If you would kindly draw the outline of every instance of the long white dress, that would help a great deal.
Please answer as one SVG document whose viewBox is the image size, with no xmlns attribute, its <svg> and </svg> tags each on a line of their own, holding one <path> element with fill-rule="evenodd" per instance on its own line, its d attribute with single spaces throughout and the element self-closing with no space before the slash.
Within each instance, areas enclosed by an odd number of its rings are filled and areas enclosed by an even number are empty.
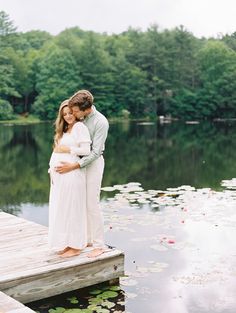
<svg viewBox="0 0 236 313">
<path fill-rule="evenodd" d="M 52 153 L 49 164 L 49 171 L 51 179 L 49 202 L 49 245 L 52 250 L 61 250 L 68 246 L 73 248 L 82 249 L 87 246 L 87 223 L 86 200 L 86 168 L 78 169 L 62 174 L 57 173 L 54 168 L 63 161 L 73 163 L 77 162 L 80 156 L 89 154 L 91 141 L 88 129 L 81 121 L 74 124 L 70 133 L 64 133 L 59 142 L 60 145 L 64 145 L 70 147 L 71 153 Z"/>
</svg>

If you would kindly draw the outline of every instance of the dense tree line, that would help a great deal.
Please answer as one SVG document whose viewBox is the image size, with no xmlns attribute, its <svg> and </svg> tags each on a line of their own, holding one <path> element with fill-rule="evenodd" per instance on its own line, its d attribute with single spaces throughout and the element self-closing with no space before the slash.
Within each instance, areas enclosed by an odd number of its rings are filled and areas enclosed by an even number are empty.
<svg viewBox="0 0 236 313">
<path fill-rule="evenodd" d="M 215 38 L 196 38 L 182 26 L 171 30 L 160 31 L 155 24 L 145 31 L 131 28 L 118 35 L 101 34 L 90 31 L 84 31 L 77 27 L 66 29 L 56 36 L 52 36 L 48 32 L 35 30 L 24 33 L 18 32 L 7 14 L 1 10 L 0 20 L 0 119 L 12 118 L 13 113 L 33 113 L 43 119 L 54 119 L 60 102 L 72 95 L 77 89 L 88 89 L 94 94 L 97 107 L 108 116 L 130 115 L 134 117 L 165 115 L 186 119 L 197 118 L 227 118 L 236 116 L 236 33 Z"/>
</svg>

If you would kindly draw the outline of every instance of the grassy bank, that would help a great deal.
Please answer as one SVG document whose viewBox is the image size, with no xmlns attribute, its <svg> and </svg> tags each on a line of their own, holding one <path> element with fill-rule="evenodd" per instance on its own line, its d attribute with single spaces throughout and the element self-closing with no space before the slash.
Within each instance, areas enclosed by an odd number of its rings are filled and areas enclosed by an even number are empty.
<svg viewBox="0 0 236 313">
<path fill-rule="evenodd" d="M 44 122 L 52 122 L 54 121 L 50 121 L 44 120 L 46 121 L 41 120 L 37 117 L 32 115 L 28 115 L 27 117 L 19 115 L 17 115 L 13 118 L 15 119 L 7 120 L 0 120 L 0 124 L 30 124 Z M 126 122 L 135 121 L 150 121 L 151 119 L 146 117 L 142 118 L 133 118 L 135 119 L 130 118 L 116 117 L 111 117 L 107 119 L 110 121 L 108 122 L 121 122 L 128 121 Z"/>
<path fill-rule="evenodd" d="M 37 117 L 32 115 L 25 116 L 19 115 L 15 115 L 13 119 L 9 120 L 4 120 L 0 121 L 0 124 L 31 124 L 43 122 Z"/>
</svg>

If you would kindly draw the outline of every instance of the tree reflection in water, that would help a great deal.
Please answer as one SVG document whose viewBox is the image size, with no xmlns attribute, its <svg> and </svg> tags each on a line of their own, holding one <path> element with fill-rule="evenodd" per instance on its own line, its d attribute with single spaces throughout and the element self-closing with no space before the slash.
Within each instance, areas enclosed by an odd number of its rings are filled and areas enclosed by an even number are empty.
<svg viewBox="0 0 236 313">
<path fill-rule="evenodd" d="M 115 184 L 122 184 L 134 181 L 140 182 L 145 189 L 163 189 L 187 184 L 197 187 L 211 187 L 216 189 L 220 187 L 220 180 L 229 179 L 235 176 L 236 168 L 235 158 L 236 144 L 236 125 L 203 122 L 198 125 L 187 125 L 183 123 L 174 123 L 161 125 L 157 123 L 127 122 L 111 123 L 106 146 L 105 156 L 106 164 L 103 183 L 104 186 L 111 186 Z M 37 205 L 48 203 L 49 183 L 47 169 L 52 147 L 53 130 L 52 123 L 42 123 L 42 124 L 22 126 L 0 126 L 0 160 L 1 164 L 0 179 L 0 209 L 16 214 L 23 203 L 31 203 Z"/>
</svg>

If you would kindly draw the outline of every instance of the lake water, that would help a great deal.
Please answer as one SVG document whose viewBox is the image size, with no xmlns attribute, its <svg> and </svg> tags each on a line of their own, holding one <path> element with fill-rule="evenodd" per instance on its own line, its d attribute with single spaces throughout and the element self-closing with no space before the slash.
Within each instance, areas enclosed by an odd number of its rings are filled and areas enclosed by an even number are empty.
<svg viewBox="0 0 236 313">
<path fill-rule="evenodd" d="M 208 312 L 235 313 L 236 309 L 235 293 L 236 289 L 235 277 L 236 273 L 236 245 L 232 243 L 236 234 L 236 219 L 235 215 L 236 201 L 234 197 L 235 192 L 225 192 L 221 184 L 221 180 L 229 180 L 236 176 L 236 123 L 215 123 L 203 122 L 197 125 L 177 122 L 166 124 L 127 121 L 118 123 L 111 123 L 105 154 L 106 165 L 103 182 L 103 186 L 116 186 L 114 191 L 102 191 L 101 198 L 104 211 L 106 230 L 106 242 L 125 251 L 126 257 L 125 265 L 127 277 L 122 279 L 119 292 L 115 300 L 116 305 L 97 308 L 95 312 L 172 313 L 204 313 Z M 49 183 L 47 169 L 52 147 L 53 128 L 51 123 L 23 126 L 0 125 L 0 210 L 14 214 L 47 226 Z M 79 311 L 75 299 L 82 301 L 81 309 L 87 307 L 83 301 L 93 294 L 93 289 L 87 289 L 58 298 L 52 298 L 31 306 L 41 312 L 62 313 L 67 307 Z M 174 194 L 168 195 L 167 188 L 175 188 L 184 185 L 195 186 L 194 192 L 188 187 L 173 190 Z M 160 199 L 161 189 L 165 197 Z M 54 310 L 58 306 L 64 308 L 60 310 Z M 99 286 L 100 291 L 107 287 Z"/>
</svg>

